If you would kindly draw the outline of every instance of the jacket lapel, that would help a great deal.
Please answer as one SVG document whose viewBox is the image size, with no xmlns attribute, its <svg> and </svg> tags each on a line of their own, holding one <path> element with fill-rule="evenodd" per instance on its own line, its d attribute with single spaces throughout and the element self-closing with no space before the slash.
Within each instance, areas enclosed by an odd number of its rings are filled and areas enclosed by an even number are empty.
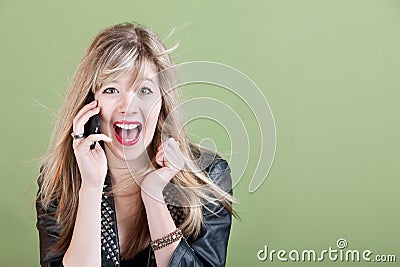
<svg viewBox="0 0 400 267">
<path fill-rule="evenodd" d="M 116 217 L 114 205 L 114 201 L 112 195 L 109 193 L 111 189 L 111 179 L 107 173 L 103 189 L 101 211 L 101 242 L 102 262 L 102 266 L 113 266 L 120 267 L 120 251 L 119 246 L 118 233 L 116 221 Z"/>
</svg>

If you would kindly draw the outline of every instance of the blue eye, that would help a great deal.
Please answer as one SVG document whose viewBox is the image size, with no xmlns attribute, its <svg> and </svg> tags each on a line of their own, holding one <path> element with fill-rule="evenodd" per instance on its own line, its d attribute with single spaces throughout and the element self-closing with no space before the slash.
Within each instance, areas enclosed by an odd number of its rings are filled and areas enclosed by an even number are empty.
<svg viewBox="0 0 400 267">
<path fill-rule="evenodd" d="M 109 88 L 107 88 L 103 90 L 103 93 L 110 94 L 112 94 L 117 92 L 119 91 L 115 88 L 111 87 Z"/>
<path fill-rule="evenodd" d="M 151 90 L 147 87 L 142 87 L 140 90 L 140 94 L 144 94 L 144 95 L 153 93 L 152 90 Z"/>
</svg>

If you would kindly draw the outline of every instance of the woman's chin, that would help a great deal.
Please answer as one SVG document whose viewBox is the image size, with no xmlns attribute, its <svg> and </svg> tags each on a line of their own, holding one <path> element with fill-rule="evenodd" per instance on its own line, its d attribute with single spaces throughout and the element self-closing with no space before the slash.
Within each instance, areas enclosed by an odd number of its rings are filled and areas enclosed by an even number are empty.
<svg viewBox="0 0 400 267">
<path fill-rule="evenodd" d="M 150 162 L 150 158 L 149 157 L 146 148 L 143 146 L 139 146 L 141 147 L 135 147 L 134 149 L 131 147 L 124 147 L 122 155 L 123 160 L 125 160 L 129 162 L 132 161 L 136 161 L 145 162 L 146 160 Z"/>
</svg>

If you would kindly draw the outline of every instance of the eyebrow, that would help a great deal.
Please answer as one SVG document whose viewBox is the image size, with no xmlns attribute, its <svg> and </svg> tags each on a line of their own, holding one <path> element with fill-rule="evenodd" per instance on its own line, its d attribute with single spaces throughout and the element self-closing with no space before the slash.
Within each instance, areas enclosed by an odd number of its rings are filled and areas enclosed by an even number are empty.
<svg viewBox="0 0 400 267">
<path fill-rule="evenodd" d="M 141 83 L 144 83 L 146 81 L 148 81 L 152 83 L 156 86 L 158 85 L 152 80 L 148 78 L 146 78 L 142 80 L 144 82 Z M 104 84 L 121 84 L 116 80 L 111 80 L 110 82 Z"/>
<path fill-rule="evenodd" d="M 157 86 L 155 82 L 153 80 L 146 78 L 142 81 L 146 82 L 144 81 L 148 81 L 152 83 L 156 86 Z"/>
</svg>

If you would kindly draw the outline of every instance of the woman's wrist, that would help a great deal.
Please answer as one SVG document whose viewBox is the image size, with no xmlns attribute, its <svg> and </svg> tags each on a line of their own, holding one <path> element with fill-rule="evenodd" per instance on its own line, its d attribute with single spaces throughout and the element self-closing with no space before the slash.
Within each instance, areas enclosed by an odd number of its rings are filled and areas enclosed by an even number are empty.
<svg viewBox="0 0 400 267">
<path fill-rule="evenodd" d="M 79 193 L 79 194 L 92 195 L 101 195 L 103 191 L 103 186 L 90 186 L 83 183 L 82 184 L 80 188 Z"/>
<path fill-rule="evenodd" d="M 151 189 L 145 189 L 142 187 L 141 193 L 141 197 L 143 202 L 145 206 L 147 206 L 152 203 L 156 202 L 160 203 L 164 203 L 164 199 L 162 191 L 162 189 L 153 188 Z"/>
<path fill-rule="evenodd" d="M 90 177 L 81 177 L 81 185 L 80 189 L 94 191 L 98 191 L 103 189 L 105 177 L 104 179 L 94 179 Z"/>
</svg>

